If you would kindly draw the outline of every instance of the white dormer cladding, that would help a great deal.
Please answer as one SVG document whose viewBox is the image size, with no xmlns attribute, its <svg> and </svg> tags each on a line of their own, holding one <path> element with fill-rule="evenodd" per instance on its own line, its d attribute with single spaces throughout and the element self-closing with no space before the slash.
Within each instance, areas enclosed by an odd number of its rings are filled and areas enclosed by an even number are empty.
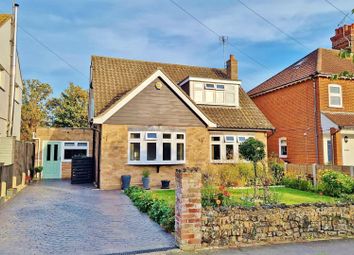
<svg viewBox="0 0 354 255">
<path fill-rule="evenodd" d="M 239 107 L 239 90 L 241 82 L 239 81 L 226 80 L 212 79 L 201 78 L 195 77 L 189 77 L 179 84 L 182 87 L 188 84 L 188 90 L 187 92 L 196 104 L 211 105 L 230 106 Z"/>
</svg>

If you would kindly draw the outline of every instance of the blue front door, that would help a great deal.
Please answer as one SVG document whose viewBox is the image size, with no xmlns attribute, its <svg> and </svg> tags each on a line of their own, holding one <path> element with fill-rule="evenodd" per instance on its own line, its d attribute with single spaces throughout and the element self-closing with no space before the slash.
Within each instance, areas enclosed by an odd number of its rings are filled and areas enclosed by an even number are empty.
<svg viewBox="0 0 354 255">
<path fill-rule="evenodd" d="M 61 177 L 61 142 L 45 142 L 47 143 L 43 143 L 43 178 L 48 179 L 60 179 Z"/>
</svg>

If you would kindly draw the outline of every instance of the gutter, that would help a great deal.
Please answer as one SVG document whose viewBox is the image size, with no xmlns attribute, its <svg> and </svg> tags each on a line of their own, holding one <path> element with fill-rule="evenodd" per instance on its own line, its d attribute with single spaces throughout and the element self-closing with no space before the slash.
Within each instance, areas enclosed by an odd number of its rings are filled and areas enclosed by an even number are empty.
<svg viewBox="0 0 354 255">
<path fill-rule="evenodd" d="M 219 127 L 221 128 L 208 128 L 208 131 L 240 131 L 253 132 L 257 132 L 272 131 L 274 133 L 276 129 L 274 128 L 244 128 L 246 129 L 238 128 L 223 128 Z"/>
</svg>

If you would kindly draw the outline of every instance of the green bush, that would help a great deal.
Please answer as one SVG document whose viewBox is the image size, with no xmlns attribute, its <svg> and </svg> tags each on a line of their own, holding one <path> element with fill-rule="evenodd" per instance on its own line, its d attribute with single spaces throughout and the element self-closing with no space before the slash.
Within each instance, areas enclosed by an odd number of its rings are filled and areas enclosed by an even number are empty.
<svg viewBox="0 0 354 255">
<path fill-rule="evenodd" d="M 340 197 L 342 193 L 343 194 L 352 194 L 354 191 L 354 181 L 351 177 L 344 174 L 340 172 L 329 170 L 325 170 L 321 177 L 321 190 L 322 190 L 324 194 L 336 197 Z"/>
<path fill-rule="evenodd" d="M 133 186 L 125 190 L 125 194 L 131 199 L 133 203 L 140 211 L 148 214 L 150 218 L 162 226 L 166 231 L 170 232 L 174 232 L 175 219 L 175 215 L 174 208 L 171 208 L 166 201 L 154 198 L 150 192 L 146 191 L 139 187 Z"/>
<path fill-rule="evenodd" d="M 282 164 L 274 162 L 270 166 L 272 173 L 274 179 L 276 184 L 281 184 L 284 177 L 284 166 Z"/>
<path fill-rule="evenodd" d="M 286 177 L 282 179 L 282 184 L 289 188 L 298 189 L 298 190 L 307 191 L 314 191 L 314 189 L 313 185 L 310 181 L 300 178 L 294 178 Z"/>
<path fill-rule="evenodd" d="M 34 168 L 35 172 L 37 173 L 41 173 L 43 170 L 43 166 L 38 166 Z"/>
</svg>

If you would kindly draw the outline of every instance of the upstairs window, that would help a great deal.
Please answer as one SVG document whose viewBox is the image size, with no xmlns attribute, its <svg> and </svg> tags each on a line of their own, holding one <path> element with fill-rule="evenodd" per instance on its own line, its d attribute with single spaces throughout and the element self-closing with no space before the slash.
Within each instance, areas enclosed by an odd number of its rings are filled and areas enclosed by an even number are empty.
<svg viewBox="0 0 354 255">
<path fill-rule="evenodd" d="M 237 98 L 236 93 L 238 93 L 238 85 L 225 84 L 211 83 L 207 83 L 195 82 L 193 86 L 193 99 L 196 103 L 200 104 L 221 105 L 235 106 L 239 104 L 236 101 Z"/>
<path fill-rule="evenodd" d="M 287 158 L 288 154 L 287 143 L 287 139 L 283 137 L 279 139 L 279 157 L 282 158 Z"/>
<path fill-rule="evenodd" d="M 328 89 L 329 97 L 329 105 L 330 107 L 341 108 L 342 106 L 342 87 L 339 85 L 334 84 L 330 84 Z"/>
</svg>

